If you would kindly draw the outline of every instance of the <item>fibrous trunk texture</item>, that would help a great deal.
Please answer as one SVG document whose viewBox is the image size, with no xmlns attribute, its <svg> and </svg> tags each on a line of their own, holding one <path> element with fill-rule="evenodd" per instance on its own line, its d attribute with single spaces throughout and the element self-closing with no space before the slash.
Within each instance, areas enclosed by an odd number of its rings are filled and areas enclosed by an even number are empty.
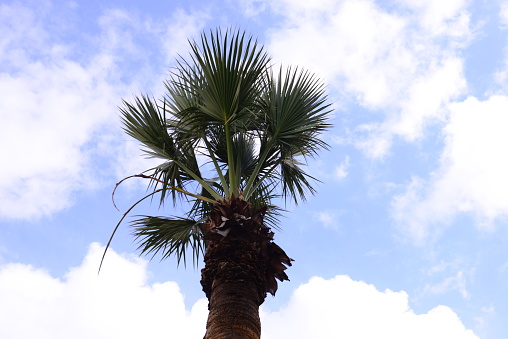
<svg viewBox="0 0 508 339">
<path fill-rule="evenodd" d="M 273 234 L 263 223 L 263 216 L 266 209 L 255 210 L 240 197 L 220 202 L 215 204 L 205 227 L 205 238 L 208 244 L 205 256 L 205 267 L 202 271 L 201 285 L 209 301 L 209 314 L 205 339 L 260 339 L 261 327 L 259 316 L 259 306 L 264 302 L 267 292 L 274 294 L 277 288 L 276 278 L 282 281 L 289 279 L 284 272 L 286 265 L 291 265 L 291 260 L 280 247 L 273 243 Z"/>
<path fill-rule="evenodd" d="M 267 294 L 263 289 L 265 282 L 262 276 L 263 268 L 260 262 L 252 252 L 245 248 L 244 244 L 225 238 L 220 244 L 207 253 L 206 267 L 203 272 L 202 284 L 209 300 L 209 312 L 205 339 L 218 339 L 235 338 L 256 339 L 260 338 L 261 327 L 258 309 Z"/>
</svg>

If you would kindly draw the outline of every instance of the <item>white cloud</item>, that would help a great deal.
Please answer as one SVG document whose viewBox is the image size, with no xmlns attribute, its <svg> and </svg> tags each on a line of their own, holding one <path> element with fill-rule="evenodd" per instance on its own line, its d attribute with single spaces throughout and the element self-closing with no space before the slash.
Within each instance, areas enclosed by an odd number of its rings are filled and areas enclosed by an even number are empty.
<svg viewBox="0 0 508 339">
<path fill-rule="evenodd" d="M 159 50 L 162 55 L 162 69 L 146 69 L 138 71 L 143 77 L 135 80 L 142 82 L 133 94 L 147 93 L 158 99 L 165 91 L 164 82 L 167 78 L 171 68 L 167 65 L 172 66 L 179 55 L 188 60 L 187 51 L 190 51 L 189 40 L 196 39 L 203 29 L 208 19 L 208 14 L 203 11 L 188 12 L 182 9 L 176 9 L 172 16 L 162 22 L 154 22 L 149 19 L 143 22 L 135 21 L 131 24 L 141 31 L 146 30 L 157 43 L 153 50 Z M 115 148 L 115 153 L 111 155 L 117 159 L 115 168 L 116 178 L 122 178 L 141 173 L 160 164 L 160 159 L 149 158 L 145 153 L 140 151 L 141 147 L 140 143 L 124 134 L 122 146 Z M 122 31 L 122 21 L 133 22 L 132 18 L 118 13 L 114 10 L 112 15 L 115 19 L 105 17 L 102 22 L 113 26 L 115 31 Z M 128 180 L 122 183 L 122 187 L 133 190 L 141 188 L 146 189 L 146 181 L 139 180 Z M 129 102 L 133 102 L 133 95 L 122 97 Z M 145 62 L 140 66 L 149 67 L 150 62 Z M 134 45 L 134 49 L 137 49 L 133 41 L 128 45 Z M 129 35 L 127 39 L 131 40 L 135 38 Z M 119 96 L 117 101 L 119 105 Z M 109 33 L 115 35 L 117 33 Z"/>
<path fill-rule="evenodd" d="M 500 5 L 499 17 L 500 21 L 500 25 L 502 29 L 507 29 L 508 27 L 508 1 L 502 1 Z"/>
<path fill-rule="evenodd" d="M 175 282 L 147 284 L 147 261 L 130 256 L 121 256 L 110 250 L 101 274 L 97 277 L 97 268 L 103 247 L 93 243 L 81 265 L 70 269 L 63 279 L 54 278 L 46 271 L 22 264 L 7 264 L 0 267 L 0 337 L 14 339 L 38 338 L 43 339 L 76 338 L 137 338 L 141 337 L 160 338 L 200 338 L 204 332 L 207 314 L 207 303 L 204 298 L 195 303 L 191 310 L 185 309 L 184 298 Z M 469 330 L 465 329 L 457 315 L 446 306 L 438 306 L 426 313 L 417 315 L 408 307 L 408 297 L 405 292 L 379 291 L 372 285 L 351 280 L 348 276 L 338 276 L 328 280 L 316 277 L 296 289 L 287 306 L 277 311 L 261 310 L 263 338 L 330 338 L 334 337 L 357 338 L 390 337 L 396 338 L 478 338 Z"/>
<path fill-rule="evenodd" d="M 323 224 L 324 228 L 327 229 L 337 230 L 338 228 L 338 218 L 340 214 L 340 212 L 333 210 L 327 210 L 329 211 L 324 211 L 317 213 L 317 217 L 319 221 Z"/>
<path fill-rule="evenodd" d="M 465 81 L 462 74 L 463 64 L 461 59 L 454 57 L 450 57 L 442 60 L 440 64 L 436 65 L 430 65 L 427 74 L 423 74 L 412 82 L 407 92 L 407 99 L 401 99 L 401 112 L 400 116 L 385 123 L 384 127 L 388 129 L 392 129 L 393 133 L 403 137 L 409 141 L 413 141 L 423 136 L 423 132 L 422 127 L 429 123 L 442 120 L 446 117 L 445 104 L 449 103 L 451 98 L 457 97 L 465 87 Z"/>
<path fill-rule="evenodd" d="M 166 57 L 166 61 L 169 63 L 173 63 L 174 59 L 180 55 L 187 59 L 187 55 L 186 51 L 190 52 L 188 40 L 190 39 L 194 39 L 198 40 L 197 37 L 203 29 L 208 18 L 207 14 L 203 12 L 198 12 L 188 13 L 183 10 L 178 9 L 174 14 L 166 26 L 162 42 Z"/>
<path fill-rule="evenodd" d="M 105 178 L 135 174 L 151 166 L 139 156 L 140 152 L 127 141 L 128 137 L 120 130 L 117 106 L 121 104 L 121 98 L 130 99 L 133 92 L 137 94 L 141 88 L 158 90 L 163 87 L 162 80 L 169 69 L 159 70 L 146 60 L 164 59 L 164 68 L 175 53 L 174 47 L 180 47 L 185 39 L 201 29 L 205 16 L 177 13 L 180 19 L 168 18 L 167 22 L 152 23 L 149 18 L 142 21 L 119 9 L 109 9 L 96 19 L 99 32 L 96 36 L 80 35 L 75 26 L 51 25 L 49 17 L 58 22 L 63 14 L 51 6 L 30 8 L 19 5 L 0 5 L 0 90 L 2 94 L 0 105 L 1 124 L 0 129 L 0 157 L 4 160 L 0 170 L 0 218 L 32 219 L 53 214 L 72 205 L 74 192 L 99 187 Z M 144 43 L 156 43 L 163 41 L 162 57 L 155 52 L 146 54 L 146 48 L 139 48 Z M 75 40 L 65 40 L 63 32 L 68 29 L 75 34 Z M 73 16 L 78 8 L 73 8 Z"/>
<path fill-rule="evenodd" d="M 461 296 L 466 299 L 470 297 L 470 294 L 467 289 L 466 277 L 464 276 L 464 272 L 460 271 L 455 275 L 448 277 L 439 283 L 435 284 L 426 284 L 424 288 L 424 293 L 433 294 L 443 294 L 453 290 L 455 290 L 460 293 Z"/>
<path fill-rule="evenodd" d="M 434 0 L 399 0 L 397 1 L 414 10 L 414 13 L 420 17 L 420 22 L 422 26 L 436 35 L 444 34 L 451 35 L 462 36 L 469 23 L 469 16 L 466 10 L 469 0 L 450 0 L 446 1 Z"/>
<path fill-rule="evenodd" d="M 0 56 L 0 61 L 3 65 L 0 71 L 0 89 L 2 96 L 0 111 L 2 122 L 0 129 L 0 157 L 5 161 L 0 170 L 0 216 L 10 218 L 32 218 L 50 214 L 72 205 L 72 192 L 97 185 L 97 176 L 92 173 L 91 158 L 98 155 L 96 146 L 91 142 L 93 137 L 98 140 L 105 136 L 107 129 L 116 124 L 116 102 L 125 87 L 113 81 L 114 63 L 110 55 L 103 53 L 92 54 L 86 60 L 76 61 L 70 55 L 77 52 L 71 45 L 62 44 L 44 25 L 43 20 L 48 13 L 43 11 L 37 16 L 34 10 L 19 5 L 4 6 L 0 10 L 0 22 L 17 21 L 16 25 L 1 25 L 1 37 L 23 35 L 20 39 L 3 39 L 1 44 L 4 51 Z"/>
<path fill-rule="evenodd" d="M 263 12 L 267 7 L 267 1 L 265 0 L 238 0 L 239 4 L 244 8 L 242 8 L 245 15 L 250 18 L 251 17 L 255 16 Z"/>
<path fill-rule="evenodd" d="M 345 158 L 335 170 L 335 174 L 336 178 L 341 179 L 343 179 L 349 175 L 348 171 L 350 164 L 350 160 L 349 156 L 346 156 Z"/>
<path fill-rule="evenodd" d="M 300 286 L 293 294 L 288 306 L 276 312 L 268 312 L 264 311 L 262 315 L 263 331 L 262 337 L 267 339 L 276 338 L 391 338 L 396 339 L 417 338 L 464 338 L 478 338 L 471 330 L 467 330 L 453 311 L 445 306 L 438 306 L 423 314 L 415 314 L 408 305 L 408 295 L 404 292 L 395 292 L 388 290 L 380 292 L 372 285 L 352 280 L 346 276 L 338 276 L 328 280 L 316 277 L 311 279 L 308 283 Z"/>
<path fill-rule="evenodd" d="M 504 52 L 504 60 L 502 65 L 498 71 L 494 73 L 494 78 L 497 83 L 501 87 L 499 91 L 501 93 L 505 93 L 508 86 L 508 47 L 505 45 Z M 508 29 L 508 1 L 503 1 L 500 5 L 499 18 L 500 24 L 500 28 L 505 30 Z"/>
<path fill-rule="evenodd" d="M 87 68 L 71 61 L 63 60 L 56 60 L 50 64 L 44 65 L 36 61 L 26 64 L 20 73 L 12 75 L 0 74 L 0 90 L 3 94 L 0 109 L 2 116 L 2 124 L 0 128 L 0 142 L 3 146 L 0 151 L 0 156 L 5 163 L 0 172 L 0 215 L 14 218 L 18 217 L 26 218 L 48 214 L 68 206 L 70 202 L 70 191 L 95 184 L 93 177 L 87 172 L 91 155 L 85 146 L 94 132 L 100 132 L 103 127 L 112 122 L 115 110 L 112 100 L 118 96 L 115 90 L 101 78 L 99 69 Z"/>
<path fill-rule="evenodd" d="M 505 195 L 508 188 L 508 159 L 505 155 L 508 142 L 508 96 L 493 96 L 484 101 L 471 97 L 464 101 L 450 105 L 450 120 L 445 130 L 445 147 L 440 159 L 440 168 L 431 174 L 428 180 L 415 177 L 407 186 L 405 192 L 393 199 L 393 214 L 404 233 L 418 241 L 437 234 L 460 213 L 469 213 L 476 217 L 478 227 L 485 230 L 493 229 L 495 220 L 508 215 L 508 200 Z"/>
<path fill-rule="evenodd" d="M 442 260 L 441 260 L 435 264 L 424 270 L 422 271 L 425 273 L 430 276 L 434 276 L 438 274 L 442 274 L 446 272 L 453 271 L 461 270 L 463 268 L 464 262 L 463 258 L 459 257 L 458 257 L 453 260 L 448 261 Z"/>
<path fill-rule="evenodd" d="M 446 118 L 444 108 L 448 102 L 464 92 L 466 87 L 462 61 L 456 52 L 470 39 L 469 19 L 465 1 L 451 1 L 444 5 L 442 1 L 400 2 L 399 7 L 384 9 L 377 2 L 369 0 L 323 1 L 319 2 L 278 0 L 273 2 L 272 8 L 285 18 L 282 27 L 271 31 L 269 48 L 277 61 L 305 66 L 317 72 L 334 88 L 345 96 L 356 98 L 359 104 L 370 110 L 385 112 L 382 122 L 361 126 L 357 132 L 361 136 L 354 142 L 372 157 L 382 157 L 389 149 L 395 135 L 410 141 L 420 138 L 426 125 Z"/>
<path fill-rule="evenodd" d="M 175 282 L 158 283 L 150 285 L 146 283 L 147 273 L 145 260 L 122 257 L 110 249 L 107 259 L 99 276 L 97 270 L 103 248 L 97 244 L 92 244 L 86 257 L 81 265 L 70 270 L 63 279 L 54 278 L 43 270 L 21 264 L 13 264 L 3 265 L 0 270 L 0 337 L 13 339 L 40 338 L 56 339 L 61 338 L 127 338 L 198 338 L 203 336 L 207 313 L 207 300 L 199 300 L 190 311 L 185 309 L 184 298 Z"/>
</svg>

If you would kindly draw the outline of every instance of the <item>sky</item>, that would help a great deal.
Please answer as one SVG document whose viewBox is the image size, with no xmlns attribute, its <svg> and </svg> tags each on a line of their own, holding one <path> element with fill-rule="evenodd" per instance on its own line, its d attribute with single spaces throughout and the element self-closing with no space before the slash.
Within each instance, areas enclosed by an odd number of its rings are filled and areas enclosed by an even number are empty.
<svg viewBox="0 0 508 339">
<path fill-rule="evenodd" d="M 0 1 L 0 337 L 9 339 L 42 338 L 199 338 L 204 334 L 208 306 L 199 282 L 202 265 L 177 266 L 176 260 L 140 257 L 128 223 L 121 226 L 107 254 L 100 276 L 97 271 L 105 244 L 121 215 L 146 192 L 145 182 L 132 179 L 120 187 L 116 194 L 117 212 L 110 199 L 117 181 L 128 175 L 139 173 L 154 164 L 142 156 L 138 144 L 122 132 L 117 106 L 139 94 L 163 95 L 163 83 L 179 55 L 189 55 L 188 39 L 197 39 L 203 30 L 235 27 L 251 33 L 265 46 L 275 65 L 298 66 L 313 71 L 327 84 L 327 92 L 333 108 L 332 127 L 322 137 L 332 148 L 309 162 L 307 170 L 322 182 L 316 184 L 317 194 L 297 206 L 289 205 L 274 240 L 296 261 L 286 272 L 291 280 L 280 284 L 276 297 L 268 296 L 260 311 L 264 338 L 421 338 L 508 339 L 508 153 L 508 0 L 308 0 L 66 1 Z M 161 209 L 147 201 L 131 214 L 179 215 L 183 210 L 168 203 Z"/>
</svg>

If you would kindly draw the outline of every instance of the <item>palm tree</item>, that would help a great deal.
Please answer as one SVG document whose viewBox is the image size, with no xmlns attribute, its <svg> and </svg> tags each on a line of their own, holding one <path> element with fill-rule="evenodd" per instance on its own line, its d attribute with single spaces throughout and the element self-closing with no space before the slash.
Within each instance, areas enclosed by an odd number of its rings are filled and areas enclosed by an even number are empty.
<svg viewBox="0 0 508 339">
<path fill-rule="evenodd" d="M 105 254 L 119 225 L 132 208 L 148 197 L 159 196 L 161 204 L 169 198 L 175 203 L 188 204 L 188 212 L 180 217 L 142 216 L 133 222 L 134 234 L 139 240 L 141 254 L 161 255 L 163 259 L 172 256 L 185 264 L 187 251 L 191 252 L 195 265 L 203 251 L 205 263 L 201 283 L 209 302 L 209 313 L 205 338 L 260 338 L 259 308 L 268 292 L 275 295 L 278 281 L 289 280 L 285 271 L 292 261 L 280 247 L 274 243 L 271 228 L 277 228 L 281 209 L 273 204 L 276 199 L 293 200 L 296 204 L 314 190 L 310 183 L 314 179 L 302 169 L 303 162 L 328 145 L 317 137 L 330 126 L 327 122 L 330 111 L 322 83 L 310 73 L 296 68 L 274 69 L 264 49 L 253 38 L 240 31 L 218 29 L 201 35 L 200 42 L 190 41 L 191 53 L 188 59 L 180 58 L 165 84 L 166 94 L 158 100 L 142 94 L 131 103 L 124 101 L 120 109 L 125 132 L 140 142 L 149 156 L 161 160 L 159 165 L 133 177 L 147 178 L 150 191 L 127 211 L 117 225 L 106 247 Z"/>
</svg>

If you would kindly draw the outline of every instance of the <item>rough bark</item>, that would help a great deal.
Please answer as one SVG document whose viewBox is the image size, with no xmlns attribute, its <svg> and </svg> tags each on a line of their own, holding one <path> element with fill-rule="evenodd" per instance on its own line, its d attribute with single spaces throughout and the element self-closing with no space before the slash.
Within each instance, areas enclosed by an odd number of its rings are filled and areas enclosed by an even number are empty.
<svg viewBox="0 0 508 339">
<path fill-rule="evenodd" d="M 209 301 L 209 314 L 205 339 L 260 339 L 261 327 L 259 316 L 259 306 L 264 302 L 267 292 L 275 294 L 277 287 L 276 278 L 282 281 L 289 280 L 284 272 L 286 265 L 291 266 L 291 260 L 280 247 L 273 243 L 273 233 L 263 224 L 264 208 L 257 210 L 253 209 L 251 205 L 240 197 L 217 203 L 213 207 L 204 230 L 208 244 L 205 256 L 205 267 L 202 271 L 202 287 Z"/>
<path fill-rule="evenodd" d="M 231 239 L 224 239 L 224 241 L 217 245 L 207 253 L 206 267 L 203 271 L 203 278 L 202 282 L 204 290 L 209 300 L 209 312 L 205 339 L 260 339 L 261 325 L 259 315 L 259 308 L 266 296 L 264 289 L 263 268 L 256 254 L 247 248 L 248 244 L 238 242 Z"/>
</svg>

